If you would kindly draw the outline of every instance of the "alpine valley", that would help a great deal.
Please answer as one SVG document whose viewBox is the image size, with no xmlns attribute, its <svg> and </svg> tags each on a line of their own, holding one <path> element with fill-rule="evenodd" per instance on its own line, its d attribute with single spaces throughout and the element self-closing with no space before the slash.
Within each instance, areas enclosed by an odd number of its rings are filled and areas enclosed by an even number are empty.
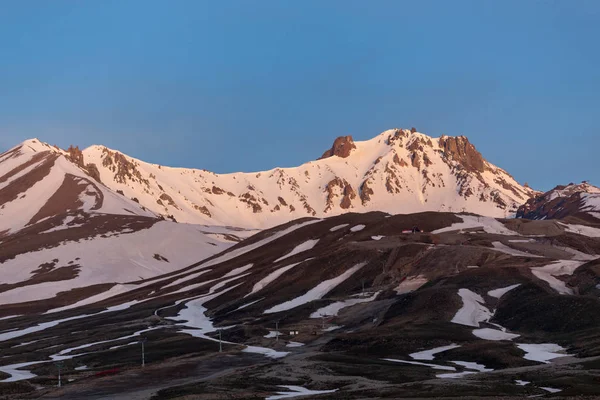
<svg viewBox="0 0 600 400">
<path fill-rule="evenodd" d="M 147 163 L 103 146 L 59 148 L 32 138 L 0 155 L 0 399 L 273 399 L 296 398 L 337 399 L 465 398 L 507 399 L 529 397 L 600 398 L 600 189 L 586 183 L 562 185 L 544 194 L 517 182 L 508 172 L 488 162 L 464 136 L 432 138 L 413 129 L 390 129 L 367 141 L 355 142 L 351 136 L 338 137 L 321 156 L 298 167 L 248 173 L 217 174 L 204 170 L 176 168 Z"/>
</svg>

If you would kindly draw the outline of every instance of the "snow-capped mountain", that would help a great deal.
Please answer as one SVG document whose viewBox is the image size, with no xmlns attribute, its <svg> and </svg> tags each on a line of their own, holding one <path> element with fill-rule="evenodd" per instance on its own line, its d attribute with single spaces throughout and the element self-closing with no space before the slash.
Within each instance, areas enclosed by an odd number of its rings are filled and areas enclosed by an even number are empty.
<svg viewBox="0 0 600 400">
<path fill-rule="evenodd" d="M 68 153 L 71 159 L 108 187 L 156 214 L 170 216 L 181 222 L 261 228 L 269 227 L 302 217 L 325 217 L 349 212 L 384 211 L 392 214 L 425 211 L 466 211 L 496 217 L 504 217 L 513 213 L 535 193 L 532 189 L 520 185 L 508 173 L 486 161 L 465 136 L 432 138 L 414 130 L 392 129 L 384 132 L 370 140 L 355 143 L 350 136 L 339 137 L 320 159 L 292 168 L 278 168 L 268 171 L 249 173 L 216 174 L 211 171 L 168 167 L 147 163 L 102 146 L 92 146 L 82 151 L 77 148 L 70 148 Z"/>
<path fill-rule="evenodd" d="M 596 223 L 600 218 L 600 188 L 593 186 L 586 182 L 579 184 L 575 184 L 571 183 L 565 186 L 558 186 L 547 192 L 536 196 L 530 199 L 523 205 L 519 209 L 516 217 L 530 219 L 559 219 L 573 216 L 585 219 L 592 218 Z"/>
<path fill-rule="evenodd" d="M 599 212 L 600 189 L 583 184 L 561 187 L 539 197 L 560 209 L 558 202 L 576 197 L 577 212 L 557 221 L 494 218 L 455 211 L 505 215 L 536 193 L 516 183 L 506 172 L 486 162 L 465 137 L 433 139 L 413 131 L 391 130 L 363 143 L 341 136 L 321 158 L 298 167 L 258 173 L 218 175 L 206 171 L 178 169 L 148 164 L 103 147 L 59 149 L 32 139 L 0 155 L 0 397 L 88 398 L 96 392 L 107 398 L 146 398 L 149 387 L 170 399 L 200 392 L 279 399 L 282 386 L 297 394 L 329 393 L 335 399 L 432 397 L 473 393 L 492 396 L 533 395 L 578 389 L 596 395 L 597 357 L 600 353 L 600 222 L 580 217 Z M 175 222 L 165 216 L 181 221 L 243 225 L 261 227 L 282 220 L 286 223 L 263 231 Z M 140 338 L 146 345 L 144 374 L 139 370 Z M 66 385 L 56 389 L 56 368 L 60 366 Z M 455 212 L 408 213 L 418 209 L 451 209 Z M 468 393 L 459 379 L 468 375 Z"/>
<path fill-rule="evenodd" d="M 84 166 L 73 151 L 64 151 L 33 139 L 26 142 L 0 155 L 0 303 L 10 304 L 55 297 L 58 305 L 73 299 L 129 281 L 149 278 L 176 270 L 226 249 L 254 232 L 230 228 L 180 224 L 165 220 L 143 206 L 111 190 L 93 178 L 96 172 L 92 165 Z M 77 294 L 76 289 L 101 285 Z"/>
</svg>

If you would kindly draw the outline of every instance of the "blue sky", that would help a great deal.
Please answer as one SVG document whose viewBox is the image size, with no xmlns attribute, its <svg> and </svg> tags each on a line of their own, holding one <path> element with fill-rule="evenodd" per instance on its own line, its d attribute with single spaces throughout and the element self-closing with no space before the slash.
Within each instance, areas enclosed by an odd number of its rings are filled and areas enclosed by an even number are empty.
<svg viewBox="0 0 600 400">
<path fill-rule="evenodd" d="M 58 146 L 102 144 L 150 162 L 212 170 L 217 172 L 250 171 L 297 165 L 320 156 L 336 136 L 351 134 L 357 140 L 364 140 L 392 127 L 412 127 L 433 136 L 467 135 L 486 158 L 537 189 L 548 189 L 557 184 L 587 180 L 600 186 L 598 114 L 600 107 L 600 3 L 594 0 L 560 1 L 455 0 L 393 1 L 186 1 L 70 1 L 3 1 L 0 12 L 0 151 L 33 136 Z"/>
</svg>

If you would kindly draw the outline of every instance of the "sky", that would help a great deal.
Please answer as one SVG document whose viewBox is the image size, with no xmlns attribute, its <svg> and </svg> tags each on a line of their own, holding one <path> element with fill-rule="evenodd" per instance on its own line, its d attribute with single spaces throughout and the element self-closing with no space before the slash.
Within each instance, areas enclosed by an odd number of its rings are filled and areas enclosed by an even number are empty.
<svg viewBox="0 0 600 400">
<path fill-rule="evenodd" d="M 318 158 L 339 135 L 352 135 L 355 140 L 367 140 L 390 128 L 414 128 L 431 136 L 466 135 L 487 159 L 538 190 L 548 190 L 556 185 L 585 180 L 600 186 L 598 112 L 600 108 L 600 2 L 593 0 L 356 1 L 348 0 L 259 1 L 145 0 L 66 1 L 0 0 L 0 152 L 32 137 L 60 146 L 101 144 L 142 160 L 165 165 L 207 169 L 220 173 L 290 167 Z"/>
</svg>

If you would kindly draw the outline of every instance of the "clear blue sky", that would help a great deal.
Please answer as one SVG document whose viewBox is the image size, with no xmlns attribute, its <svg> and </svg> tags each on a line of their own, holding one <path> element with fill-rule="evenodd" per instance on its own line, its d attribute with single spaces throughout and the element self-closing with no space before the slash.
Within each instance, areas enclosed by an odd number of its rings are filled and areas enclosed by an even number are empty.
<svg viewBox="0 0 600 400">
<path fill-rule="evenodd" d="M 466 134 L 489 161 L 506 169 L 518 179 L 542 190 L 558 184 L 587 179 L 599 186 L 600 112 L 600 2 L 595 0 L 555 1 L 521 0 L 425 1 L 293 1 L 163 1 L 141 0 L 64 1 L 0 0 L 0 151 L 33 136 L 58 146 L 102 144 L 150 162 L 207 169 L 219 172 L 264 170 L 279 166 L 293 166 L 320 156 L 336 136 L 349 134 L 362 141 L 392 127 L 413 127 L 431 136 Z"/>
</svg>

